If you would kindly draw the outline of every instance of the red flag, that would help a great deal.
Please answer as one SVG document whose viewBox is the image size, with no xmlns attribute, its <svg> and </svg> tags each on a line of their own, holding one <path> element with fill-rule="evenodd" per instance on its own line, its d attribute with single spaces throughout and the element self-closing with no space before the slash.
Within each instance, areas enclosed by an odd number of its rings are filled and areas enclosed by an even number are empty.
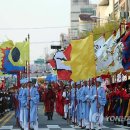
<svg viewBox="0 0 130 130">
<path fill-rule="evenodd" d="M 65 49 L 63 53 L 64 53 L 65 56 L 68 61 L 70 60 L 70 55 L 72 48 L 71 44 L 69 44 L 69 46 Z"/>
<path fill-rule="evenodd" d="M 61 80 L 70 80 L 70 77 L 72 72 L 67 70 L 57 70 L 58 79 Z"/>
<path fill-rule="evenodd" d="M 56 67 L 56 63 L 54 59 L 49 60 L 48 62 L 52 67 L 54 70 Z"/>
</svg>

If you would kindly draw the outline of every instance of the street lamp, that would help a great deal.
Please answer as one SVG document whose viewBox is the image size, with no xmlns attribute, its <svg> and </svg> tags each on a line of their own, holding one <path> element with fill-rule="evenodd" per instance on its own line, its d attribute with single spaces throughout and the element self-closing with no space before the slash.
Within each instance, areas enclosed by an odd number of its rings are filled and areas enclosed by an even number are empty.
<svg viewBox="0 0 130 130">
<path fill-rule="evenodd" d="M 115 20 L 111 20 L 103 18 L 102 18 L 95 16 L 90 16 L 91 18 L 96 19 L 100 19 L 109 21 L 114 22 L 115 22 Z"/>
<path fill-rule="evenodd" d="M 100 20 L 106 20 L 108 22 L 106 23 L 113 22 L 115 25 L 116 23 L 115 22 L 117 21 L 113 20 L 112 20 L 108 18 L 109 19 L 103 18 L 102 18 L 95 16 L 89 16 L 93 19 L 98 20 L 99 19 L 99 21 L 97 21 L 97 23 L 100 27 L 101 23 Z"/>
</svg>

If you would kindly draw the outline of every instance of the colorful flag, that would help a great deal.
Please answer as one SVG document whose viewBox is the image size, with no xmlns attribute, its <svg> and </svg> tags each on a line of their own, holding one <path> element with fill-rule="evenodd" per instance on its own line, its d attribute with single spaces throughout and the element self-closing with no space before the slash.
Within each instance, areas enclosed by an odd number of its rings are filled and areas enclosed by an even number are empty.
<svg viewBox="0 0 130 130">
<path fill-rule="evenodd" d="M 10 50 L 5 50 L 4 54 L 5 52 L 5 56 L 3 62 L 3 67 L 2 71 L 6 72 L 7 73 L 12 73 L 16 72 L 17 73 L 19 71 L 24 71 L 25 69 L 25 67 L 23 66 L 15 66 L 9 61 L 8 56 L 10 52 Z"/>
<path fill-rule="evenodd" d="M 105 42 L 105 40 L 104 36 L 101 36 L 100 38 L 95 41 L 94 42 L 94 46 L 96 57 L 97 59 L 99 57 L 102 52 L 102 49 L 101 49 L 103 46 Z"/>
<path fill-rule="evenodd" d="M 29 61 L 29 42 L 17 42 L 13 48 L 11 50 L 9 55 L 9 59 L 11 63 L 15 66 L 26 66 L 26 62 Z"/>
<path fill-rule="evenodd" d="M 68 62 L 71 58 L 70 57 L 70 55 L 72 48 L 70 43 L 69 45 L 63 52 Z"/>
<path fill-rule="evenodd" d="M 3 42 L 0 46 L 0 69 L 3 69 L 3 61 L 5 54 L 4 56 L 4 52 L 6 49 L 10 49 L 14 46 L 13 41 L 9 40 L 10 41 Z"/>
<path fill-rule="evenodd" d="M 63 52 L 61 51 L 57 51 L 55 55 L 54 54 L 54 59 L 56 63 L 56 69 L 59 70 L 70 70 L 71 72 L 71 70 L 70 66 L 67 66 L 62 62 L 66 61 L 66 58 Z"/>
<path fill-rule="evenodd" d="M 122 39 L 122 40 L 124 46 L 123 50 L 122 63 L 123 67 L 125 70 L 129 70 L 130 68 L 130 32 L 128 32 Z"/>
<path fill-rule="evenodd" d="M 70 77 L 72 73 L 71 71 L 63 70 L 57 70 L 57 75 L 59 80 L 70 80 Z"/>
<path fill-rule="evenodd" d="M 71 55 L 71 60 L 66 62 L 65 64 L 69 65 L 71 67 L 72 71 L 71 79 L 76 82 L 80 80 L 85 80 L 89 78 L 92 78 L 96 76 L 96 67 L 95 58 L 94 47 L 93 36 L 91 33 L 91 35 L 84 39 L 78 40 L 73 40 L 71 43 L 72 48 Z"/>
<path fill-rule="evenodd" d="M 2 43 L 0 47 L 1 60 L 0 58 L 0 60 L 2 65 L 1 68 L 2 72 L 7 73 L 14 73 L 20 71 L 24 71 L 24 67 L 21 67 L 12 65 L 12 62 L 11 64 L 8 58 L 8 54 L 9 56 L 10 51 L 14 45 L 12 41 L 7 41 L 3 43 Z"/>
<path fill-rule="evenodd" d="M 114 35 L 110 36 L 108 40 L 105 42 L 100 51 L 100 55 L 98 55 L 97 62 L 96 61 L 97 67 L 97 75 L 107 74 L 108 72 L 108 66 L 112 63 L 113 59 L 112 53 L 111 50 L 112 52 L 112 47 L 115 46 L 115 42 L 114 41 L 115 37 L 113 36 Z"/>
<path fill-rule="evenodd" d="M 57 73 L 58 77 L 58 79 L 63 80 L 70 80 L 71 70 L 70 66 L 65 65 L 63 62 L 66 61 L 66 58 L 63 52 L 61 51 L 57 51 L 53 58 L 55 60 Z"/>
<path fill-rule="evenodd" d="M 56 69 L 56 63 L 54 59 L 50 59 L 49 61 L 48 59 L 48 63 L 53 67 L 51 68 Z"/>
<path fill-rule="evenodd" d="M 122 57 L 123 47 L 123 43 L 121 42 L 119 42 L 114 49 L 113 58 L 114 61 L 114 65 L 113 66 L 109 66 L 109 72 L 112 73 L 117 72 L 118 70 L 118 72 L 123 70 L 122 61 Z"/>
</svg>

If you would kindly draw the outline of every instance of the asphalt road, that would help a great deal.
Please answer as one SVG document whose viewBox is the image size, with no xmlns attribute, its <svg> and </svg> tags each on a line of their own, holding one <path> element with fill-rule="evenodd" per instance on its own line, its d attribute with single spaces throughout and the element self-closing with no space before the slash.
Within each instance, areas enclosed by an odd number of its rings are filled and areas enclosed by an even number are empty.
<svg viewBox="0 0 130 130">
<path fill-rule="evenodd" d="M 53 120 L 47 120 L 47 118 L 44 114 L 43 105 L 43 103 L 40 103 L 38 107 L 38 116 L 39 130 L 82 130 L 79 127 L 75 126 L 74 126 L 70 123 L 69 123 L 61 117 L 55 112 L 53 118 Z M 4 117 L 0 119 L 0 130 L 21 130 L 15 126 L 16 122 L 16 120 L 14 116 L 14 111 L 10 111 L 12 112 L 7 113 Z M 105 121 L 104 122 L 103 130 L 130 130 L 130 126 L 129 128 L 125 126 L 117 125 L 113 125 L 115 124 Z"/>
</svg>

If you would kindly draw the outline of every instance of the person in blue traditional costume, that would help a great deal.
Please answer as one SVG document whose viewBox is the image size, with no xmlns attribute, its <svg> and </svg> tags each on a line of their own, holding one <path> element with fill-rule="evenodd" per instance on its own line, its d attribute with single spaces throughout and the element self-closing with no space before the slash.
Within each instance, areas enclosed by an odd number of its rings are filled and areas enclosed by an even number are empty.
<svg viewBox="0 0 130 130">
<path fill-rule="evenodd" d="M 82 122 L 81 124 L 82 120 L 82 107 L 81 94 L 82 90 L 80 81 L 76 83 L 77 88 L 76 99 L 77 100 L 76 111 L 77 121 L 77 125 L 80 125 L 78 126 L 82 127 Z"/>
<path fill-rule="evenodd" d="M 28 109 L 30 109 L 30 121 L 29 119 L 30 123 L 30 128 L 33 130 L 38 130 L 38 108 L 39 98 L 39 94 L 37 88 L 35 87 L 35 83 L 34 83 L 31 81 L 29 81 L 28 84 L 29 88 L 28 86 L 27 93 L 27 95 L 28 99 L 27 97 L 28 105 L 29 105 Z"/>
<path fill-rule="evenodd" d="M 27 90 L 26 86 L 27 88 L 27 84 L 28 83 L 24 82 L 21 84 L 21 88 L 20 88 L 18 97 L 20 109 L 20 123 L 21 129 L 26 130 L 28 130 L 28 117 L 27 102 Z"/>
<path fill-rule="evenodd" d="M 102 79 L 101 78 L 97 78 L 96 81 L 96 85 L 92 84 L 92 86 L 90 90 L 90 95 L 91 105 L 90 110 L 89 119 L 91 123 L 91 130 L 94 130 L 94 123 L 97 123 L 98 125 L 98 130 L 101 130 L 103 125 L 104 108 L 104 107 L 106 103 L 106 94 L 104 89 L 101 84 L 102 83 Z"/>
<path fill-rule="evenodd" d="M 77 120 L 77 115 L 76 111 L 77 107 L 77 91 L 76 82 L 75 84 L 72 80 L 71 85 L 72 87 L 71 92 L 71 98 L 70 96 L 71 104 L 70 106 L 72 118 L 72 123 L 75 124 Z"/>
<path fill-rule="evenodd" d="M 90 104 L 90 98 L 89 100 L 90 96 L 90 89 L 88 83 L 87 85 L 87 81 L 84 81 L 83 86 L 83 90 L 81 94 L 82 106 L 82 120 L 84 121 L 82 121 L 84 125 L 86 128 L 86 130 L 89 130 L 90 128 L 89 118 Z"/>
</svg>

